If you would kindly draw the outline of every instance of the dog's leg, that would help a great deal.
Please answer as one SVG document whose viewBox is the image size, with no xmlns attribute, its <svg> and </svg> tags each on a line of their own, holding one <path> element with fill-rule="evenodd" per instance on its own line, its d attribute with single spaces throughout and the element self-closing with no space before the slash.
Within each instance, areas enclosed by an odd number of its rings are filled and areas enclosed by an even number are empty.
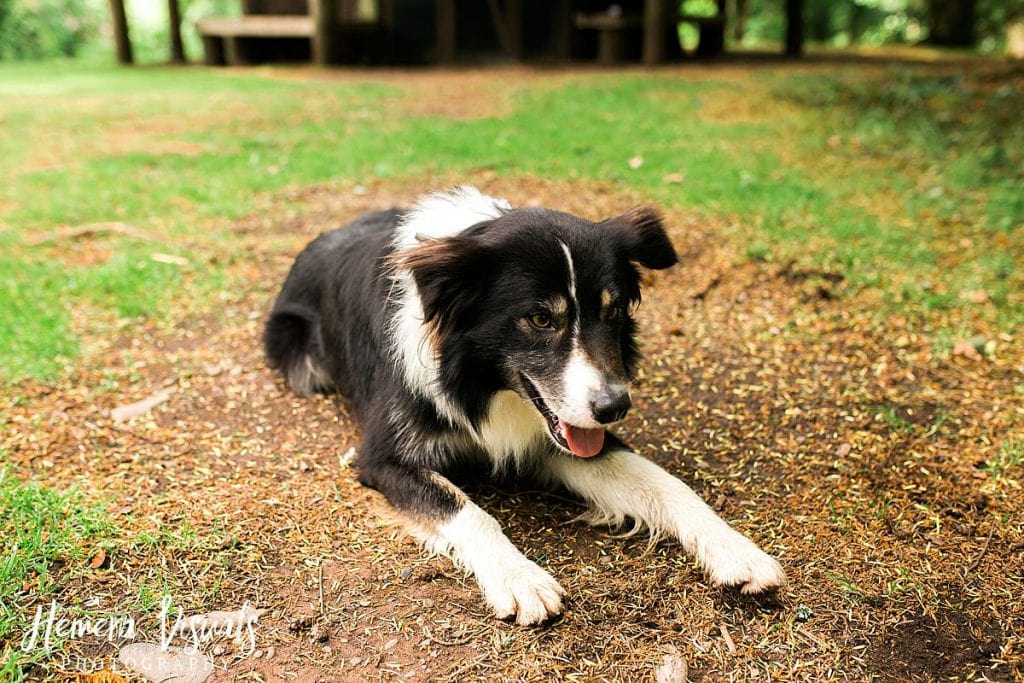
<svg viewBox="0 0 1024 683">
<path fill-rule="evenodd" d="M 514 617 L 516 622 L 523 625 L 537 624 L 562 612 L 561 600 L 564 590 L 550 575 L 523 555 L 503 533 L 497 521 L 475 504 L 459 489 L 443 476 L 425 468 L 388 463 L 363 468 L 360 477 L 362 483 L 378 490 L 400 511 L 412 518 L 414 532 L 432 551 L 447 555 L 475 576 L 490 607 L 499 618 Z"/>
<path fill-rule="evenodd" d="M 757 593 L 776 588 L 785 583 L 785 575 L 779 564 L 743 535 L 734 530 L 684 483 L 653 463 L 623 447 L 592 460 L 582 460 L 559 454 L 547 462 L 548 473 L 557 481 L 589 502 L 593 509 L 585 518 L 594 523 L 619 525 L 628 517 L 648 527 L 654 535 L 670 535 L 679 540 L 686 551 L 695 557 L 714 582 L 723 585 L 737 586 L 745 593 Z"/>
</svg>

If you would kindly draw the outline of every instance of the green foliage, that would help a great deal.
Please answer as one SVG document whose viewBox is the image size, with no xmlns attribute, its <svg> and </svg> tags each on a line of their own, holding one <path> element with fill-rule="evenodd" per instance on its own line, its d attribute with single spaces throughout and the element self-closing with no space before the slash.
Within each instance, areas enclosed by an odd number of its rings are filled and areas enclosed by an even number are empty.
<svg viewBox="0 0 1024 683">
<path fill-rule="evenodd" d="M 31 60 L 61 57 L 73 57 L 80 54 L 86 46 L 98 40 L 100 27 L 105 18 L 101 8 L 92 0 L 0 0 L 0 60 Z"/>
<path fill-rule="evenodd" d="M 930 6 L 940 4 L 942 0 L 805 0 L 804 5 L 806 38 L 812 42 L 839 47 L 859 44 L 864 45 L 913 44 L 928 40 L 927 14 Z M 1003 48 L 1006 24 L 1024 15 L 1024 0 L 975 0 L 976 30 L 979 48 L 987 52 L 997 52 Z M 767 0 L 748 0 L 748 16 L 743 44 L 755 45 L 781 42 L 785 30 L 784 3 Z"/>
<path fill-rule="evenodd" d="M 68 335 L 69 316 L 62 302 L 61 291 L 61 274 L 58 268 L 46 263 L 26 261 L 15 256 L 3 255 L 0 259 L 0 376 L 11 378 L 29 376 L 52 378 L 76 355 L 77 341 Z"/>
<path fill-rule="evenodd" d="M 24 680 L 26 666 L 44 655 L 41 651 L 26 653 L 21 651 L 19 635 L 30 624 L 35 604 L 44 604 L 57 589 L 59 582 L 54 571 L 73 563 L 83 561 L 115 532 L 105 510 L 88 504 L 76 492 L 62 493 L 30 481 L 21 481 L 15 478 L 9 469 L 3 467 L 0 471 L 0 680 L 11 681 Z"/>
<path fill-rule="evenodd" d="M 141 63 L 164 62 L 169 58 L 170 43 L 166 1 L 156 2 L 152 0 L 126 0 L 126 10 L 129 16 L 132 42 L 136 60 Z M 181 31 L 186 55 L 193 60 L 198 60 L 201 56 L 202 50 L 201 39 L 195 27 L 195 22 L 199 19 L 210 16 L 237 16 L 241 12 L 241 0 L 179 0 L 179 8 L 182 19 Z"/>
</svg>

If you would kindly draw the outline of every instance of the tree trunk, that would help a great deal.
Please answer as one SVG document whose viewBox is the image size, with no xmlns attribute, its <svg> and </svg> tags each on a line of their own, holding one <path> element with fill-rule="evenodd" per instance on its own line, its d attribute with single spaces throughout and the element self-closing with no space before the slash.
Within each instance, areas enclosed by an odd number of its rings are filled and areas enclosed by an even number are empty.
<svg viewBox="0 0 1024 683">
<path fill-rule="evenodd" d="M 170 59 L 172 63 L 181 64 L 185 63 L 185 59 L 183 43 L 181 35 L 181 18 L 178 0 L 168 0 L 169 31 L 170 41 Z"/>
<path fill-rule="evenodd" d="M 665 36 L 664 32 L 666 8 L 665 0 L 645 0 L 643 20 L 643 64 L 651 65 L 663 62 L 665 58 Z"/>
<path fill-rule="evenodd" d="M 848 29 L 851 44 L 858 44 L 860 41 L 865 29 L 865 20 L 867 17 L 867 8 L 856 2 L 851 1 L 850 4 Z"/>
<path fill-rule="evenodd" d="M 337 22 L 337 7 L 336 0 L 311 0 L 310 7 L 314 23 L 314 34 L 312 44 L 314 62 L 321 66 L 326 66 L 332 63 L 335 57 Z"/>
<path fill-rule="evenodd" d="M 112 28 L 115 42 L 116 54 L 118 63 L 125 65 L 131 65 L 134 61 L 128 26 L 127 18 L 125 9 L 124 0 L 110 0 L 110 6 L 112 18 Z"/>
<path fill-rule="evenodd" d="M 791 57 L 798 57 L 802 55 L 803 51 L 804 28 L 803 25 L 803 0 L 786 0 L 785 8 L 786 16 L 785 55 Z"/>
<path fill-rule="evenodd" d="M 959 47 L 973 47 L 975 43 L 975 0 L 928 0 L 928 23 L 929 33 L 928 42 L 937 45 Z"/>
<path fill-rule="evenodd" d="M 456 54 L 456 13 L 455 0 L 436 0 L 435 4 L 436 12 L 437 60 L 442 63 L 449 63 L 454 62 Z"/>
<path fill-rule="evenodd" d="M 745 35 L 746 22 L 748 10 L 748 0 L 734 0 L 733 31 L 733 38 L 736 43 L 741 43 Z"/>
</svg>

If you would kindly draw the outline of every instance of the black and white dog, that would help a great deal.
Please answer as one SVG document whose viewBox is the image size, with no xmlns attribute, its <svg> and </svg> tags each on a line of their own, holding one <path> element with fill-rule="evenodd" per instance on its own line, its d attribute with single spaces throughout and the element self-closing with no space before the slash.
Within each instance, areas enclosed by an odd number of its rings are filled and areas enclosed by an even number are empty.
<svg viewBox="0 0 1024 683">
<path fill-rule="evenodd" d="M 676 538 L 716 582 L 756 594 L 785 584 L 781 565 L 728 525 L 684 483 L 634 452 L 605 430 L 630 409 L 630 384 L 638 359 L 632 310 L 640 300 L 640 268 L 665 269 L 678 260 L 656 210 L 644 206 L 598 223 L 544 208 L 514 208 L 467 186 L 453 191 L 424 196 L 411 209 L 368 213 L 347 227 L 320 235 L 297 258 L 267 321 L 264 341 L 269 360 L 298 394 L 336 390 L 347 398 L 364 430 L 357 463 L 362 483 L 381 492 L 407 518 L 429 549 L 448 555 L 474 575 L 496 616 L 534 625 L 562 612 L 563 589 L 551 576 L 517 550 L 494 520 L 445 477 L 469 464 L 484 462 L 489 469 L 567 488 L 589 503 L 587 522 L 619 526 L 628 518 L 657 534 Z"/>
</svg>

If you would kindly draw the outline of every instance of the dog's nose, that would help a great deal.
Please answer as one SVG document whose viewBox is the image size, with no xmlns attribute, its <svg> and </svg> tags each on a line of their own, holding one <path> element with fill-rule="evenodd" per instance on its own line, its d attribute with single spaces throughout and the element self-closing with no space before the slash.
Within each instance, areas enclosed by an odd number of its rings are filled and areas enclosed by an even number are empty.
<svg viewBox="0 0 1024 683">
<path fill-rule="evenodd" d="M 592 400 L 591 409 L 595 420 L 603 425 L 623 419 L 631 406 L 631 398 L 628 390 L 620 386 L 613 386 L 605 389 Z"/>
</svg>

